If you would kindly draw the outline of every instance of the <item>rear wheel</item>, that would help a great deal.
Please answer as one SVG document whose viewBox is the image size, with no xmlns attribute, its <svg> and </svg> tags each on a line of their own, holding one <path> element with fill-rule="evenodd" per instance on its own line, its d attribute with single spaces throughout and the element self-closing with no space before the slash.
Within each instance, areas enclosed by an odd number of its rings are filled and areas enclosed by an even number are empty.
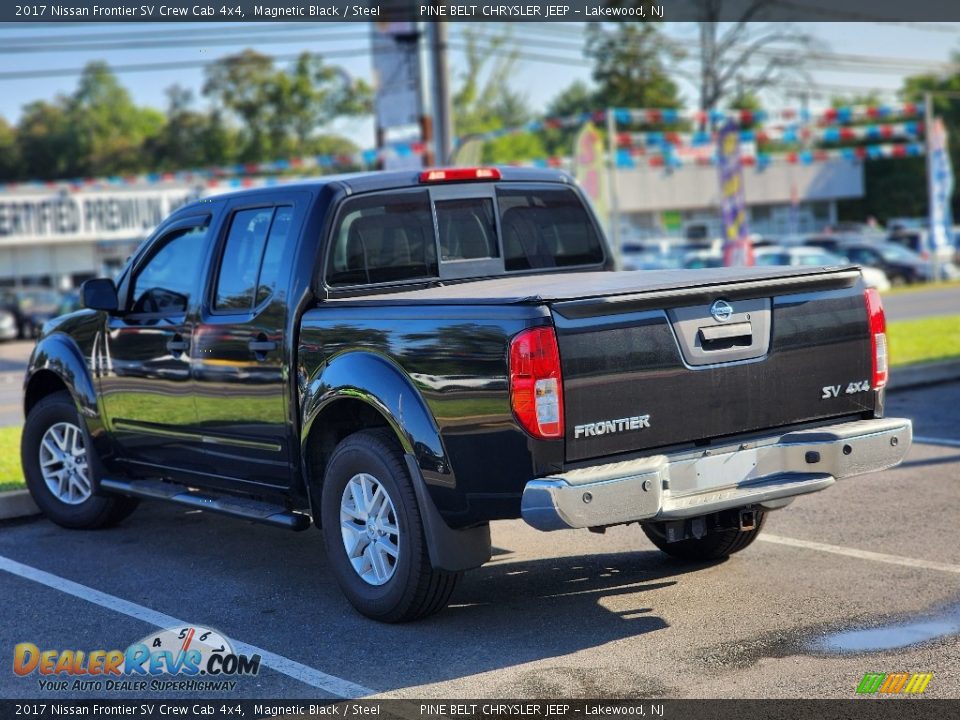
<svg viewBox="0 0 960 720">
<path fill-rule="evenodd" d="M 336 448 L 329 462 L 324 480 L 321 501 L 322 527 L 329 561 L 339 586 L 355 609 L 370 618 L 386 622 L 403 622 L 427 616 L 445 607 L 462 573 L 437 570 L 431 566 L 415 492 L 401 453 L 392 434 L 385 431 L 362 431 L 345 438 Z"/>
<path fill-rule="evenodd" d="M 97 459 L 88 444 L 72 399 L 68 392 L 62 391 L 44 398 L 31 410 L 25 422 L 21 445 L 21 460 L 27 486 L 35 503 L 53 522 L 68 528 L 97 528 L 114 524 L 127 517 L 139 503 L 134 499 L 116 496 L 100 496 L 93 494 L 93 481 L 99 469 Z"/>
<path fill-rule="evenodd" d="M 691 562 L 698 562 L 718 560 L 743 550 L 755 541 L 761 531 L 765 521 L 765 512 L 755 511 L 755 527 L 749 530 L 729 529 L 711 531 L 699 538 L 690 538 L 668 543 L 663 523 L 643 524 L 642 528 L 647 537 L 663 552 L 678 559 Z"/>
</svg>

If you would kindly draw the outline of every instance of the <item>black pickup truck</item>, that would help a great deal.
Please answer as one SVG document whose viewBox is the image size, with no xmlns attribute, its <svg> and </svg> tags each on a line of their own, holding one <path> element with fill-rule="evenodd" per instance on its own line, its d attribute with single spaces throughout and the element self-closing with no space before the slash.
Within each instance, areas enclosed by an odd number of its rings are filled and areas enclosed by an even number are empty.
<svg viewBox="0 0 960 720">
<path fill-rule="evenodd" d="M 527 169 L 473 168 L 333 177 L 209 198 L 179 209 L 146 240 L 117 280 L 90 280 L 82 287 L 84 309 L 48 322 L 32 356 L 25 382 L 22 462 L 33 499 L 54 522 L 76 529 L 104 526 L 127 517 L 141 498 L 159 499 L 295 530 L 321 527 L 335 577 L 355 609 L 375 619 L 402 622 L 444 608 L 461 574 L 491 557 L 489 521 L 518 517 L 544 531 L 637 523 L 654 545 L 677 558 L 704 561 L 745 549 L 760 532 L 766 513 L 845 477 L 897 465 L 911 444 L 911 422 L 882 417 L 887 365 L 884 317 L 878 294 L 865 288 L 857 267 L 732 268 L 692 271 L 614 272 L 610 251 L 581 191 L 562 173 Z"/>
</svg>

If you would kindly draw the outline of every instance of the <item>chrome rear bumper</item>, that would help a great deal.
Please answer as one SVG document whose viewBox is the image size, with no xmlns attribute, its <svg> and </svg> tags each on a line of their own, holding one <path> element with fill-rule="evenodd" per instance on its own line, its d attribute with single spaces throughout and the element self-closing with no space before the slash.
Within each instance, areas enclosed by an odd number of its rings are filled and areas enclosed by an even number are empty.
<svg viewBox="0 0 960 720">
<path fill-rule="evenodd" d="M 838 479 L 889 468 L 902 461 L 912 442 L 912 421 L 892 418 L 849 422 L 772 436 L 730 446 L 683 452 L 585 468 L 528 481 L 524 489 L 521 506 L 523 519 L 538 530 L 549 530 L 606 526 L 640 520 L 651 521 L 682 519 L 747 505 L 779 507 L 796 496 L 822 490 Z"/>
</svg>

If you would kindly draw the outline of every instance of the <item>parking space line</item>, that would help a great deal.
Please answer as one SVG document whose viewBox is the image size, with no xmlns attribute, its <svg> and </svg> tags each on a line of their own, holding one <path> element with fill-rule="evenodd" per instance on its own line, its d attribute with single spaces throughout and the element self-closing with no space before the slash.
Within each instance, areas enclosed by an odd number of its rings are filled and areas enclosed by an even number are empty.
<svg viewBox="0 0 960 720">
<path fill-rule="evenodd" d="M 64 593 L 163 629 L 192 624 L 160 612 L 18 562 L 0 555 L 0 569 L 16 576 L 33 581 Z M 317 670 L 294 660 L 246 643 L 234 641 L 233 646 L 238 653 L 248 655 L 257 654 L 261 656 L 261 665 L 315 688 L 331 694 L 339 698 L 352 699 L 374 694 L 373 690 Z"/>
<path fill-rule="evenodd" d="M 914 443 L 934 445 L 940 445 L 950 447 L 960 447 L 960 440 L 941 438 L 936 438 L 920 436 L 916 436 L 912 438 Z"/>
<path fill-rule="evenodd" d="M 766 534 L 760 534 L 757 539 L 765 542 L 846 556 L 861 559 L 884 563 L 951 573 L 960 574 L 960 565 L 956 565 L 875 552 L 817 542 Z"/>
</svg>

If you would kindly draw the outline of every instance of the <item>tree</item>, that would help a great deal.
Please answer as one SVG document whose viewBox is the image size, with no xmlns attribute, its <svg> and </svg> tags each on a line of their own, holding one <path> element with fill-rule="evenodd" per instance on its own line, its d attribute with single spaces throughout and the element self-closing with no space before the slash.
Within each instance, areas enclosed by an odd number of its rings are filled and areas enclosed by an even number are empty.
<svg viewBox="0 0 960 720">
<path fill-rule="evenodd" d="M 683 103 L 677 84 L 671 78 L 669 68 L 683 57 L 682 52 L 665 37 L 656 24 L 644 23 L 617 23 L 611 27 L 598 23 L 588 25 L 585 56 L 593 62 L 592 77 L 596 87 L 592 100 L 602 107 L 639 108 L 681 108 Z"/>
<path fill-rule="evenodd" d="M 37 101 L 24 106 L 17 130 L 17 136 L 20 153 L 22 174 L 24 178 L 50 179 L 71 176 L 79 162 L 78 151 L 73 145 L 70 129 L 70 120 L 66 111 L 67 99 L 61 95 L 52 102 Z"/>
<path fill-rule="evenodd" d="M 327 125 L 336 117 L 368 114 L 372 107 L 372 91 L 365 82 L 354 80 L 339 67 L 325 64 L 320 56 L 305 52 L 300 55 L 289 70 L 275 68 L 272 58 L 248 49 L 241 53 L 223 58 L 212 65 L 207 72 L 204 94 L 212 98 L 217 107 L 241 120 L 244 144 L 241 156 L 243 160 L 263 160 L 305 152 L 317 130 Z"/>
<path fill-rule="evenodd" d="M 553 117 L 567 117 L 600 109 L 595 92 L 584 81 L 577 80 L 572 83 L 551 100 L 547 107 L 547 115 Z"/>
<path fill-rule="evenodd" d="M 275 71 L 272 58 L 247 48 L 240 53 L 224 57 L 207 67 L 203 94 L 212 98 L 216 105 L 239 118 L 243 125 L 245 144 L 240 157 L 244 160 L 264 160 L 268 154 L 267 133 L 269 122 L 269 94 Z"/>
<path fill-rule="evenodd" d="M 135 105 L 127 89 L 121 85 L 106 63 L 97 61 L 88 63 L 81 76 L 77 88 L 66 105 L 74 166 L 69 170 L 74 174 L 88 176 L 111 175 L 135 171 L 142 166 L 140 151 L 145 139 L 159 135 L 164 123 L 163 113 L 151 108 L 140 108 Z"/>
<path fill-rule="evenodd" d="M 223 163 L 231 159 L 225 149 L 224 145 L 210 142 L 209 132 L 212 114 L 199 112 L 192 109 L 194 99 L 192 91 L 179 85 L 173 85 L 165 90 L 168 100 L 165 125 L 158 136 L 147 141 L 144 148 L 148 156 L 153 158 L 153 166 L 160 170 L 178 170 L 202 165 Z"/>
<path fill-rule="evenodd" d="M 19 147 L 16 129 L 7 122 L 5 118 L 0 115 L 0 182 L 14 180 L 20 176 L 20 164 Z"/>
<path fill-rule="evenodd" d="M 798 32 L 788 24 L 760 22 L 766 11 L 776 5 L 777 0 L 750 0 L 733 23 L 721 23 L 722 10 L 726 0 L 699 0 L 702 21 L 698 23 L 700 36 L 699 81 L 699 106 L 701 110 L 710 110 L 719 106 L 725 98 L 735 94 L 756 93 L 798 77 L 808 84 L 811 80 L 805 69 L 805 51 L 811 48 L 813 42 L 811 36 Z"/>
<path fill-rule="evenodd" d="M 532 118 L 525 95 L 511 87 L 510 80 L 515 75 L 517 52 L 509 32 L 485 37 L 470 27 L 463 30 L 465 46 L 465 66 L 452 99 L 455 133 L 461 137 L 509 127 L 518 127 Z M 540 157 L 547 154 L 542 141 L 538 136 L 526 133 L 501 137 L 486 143 L 483 152 L 483 162 L 511 162 Z"/>
</svg>

